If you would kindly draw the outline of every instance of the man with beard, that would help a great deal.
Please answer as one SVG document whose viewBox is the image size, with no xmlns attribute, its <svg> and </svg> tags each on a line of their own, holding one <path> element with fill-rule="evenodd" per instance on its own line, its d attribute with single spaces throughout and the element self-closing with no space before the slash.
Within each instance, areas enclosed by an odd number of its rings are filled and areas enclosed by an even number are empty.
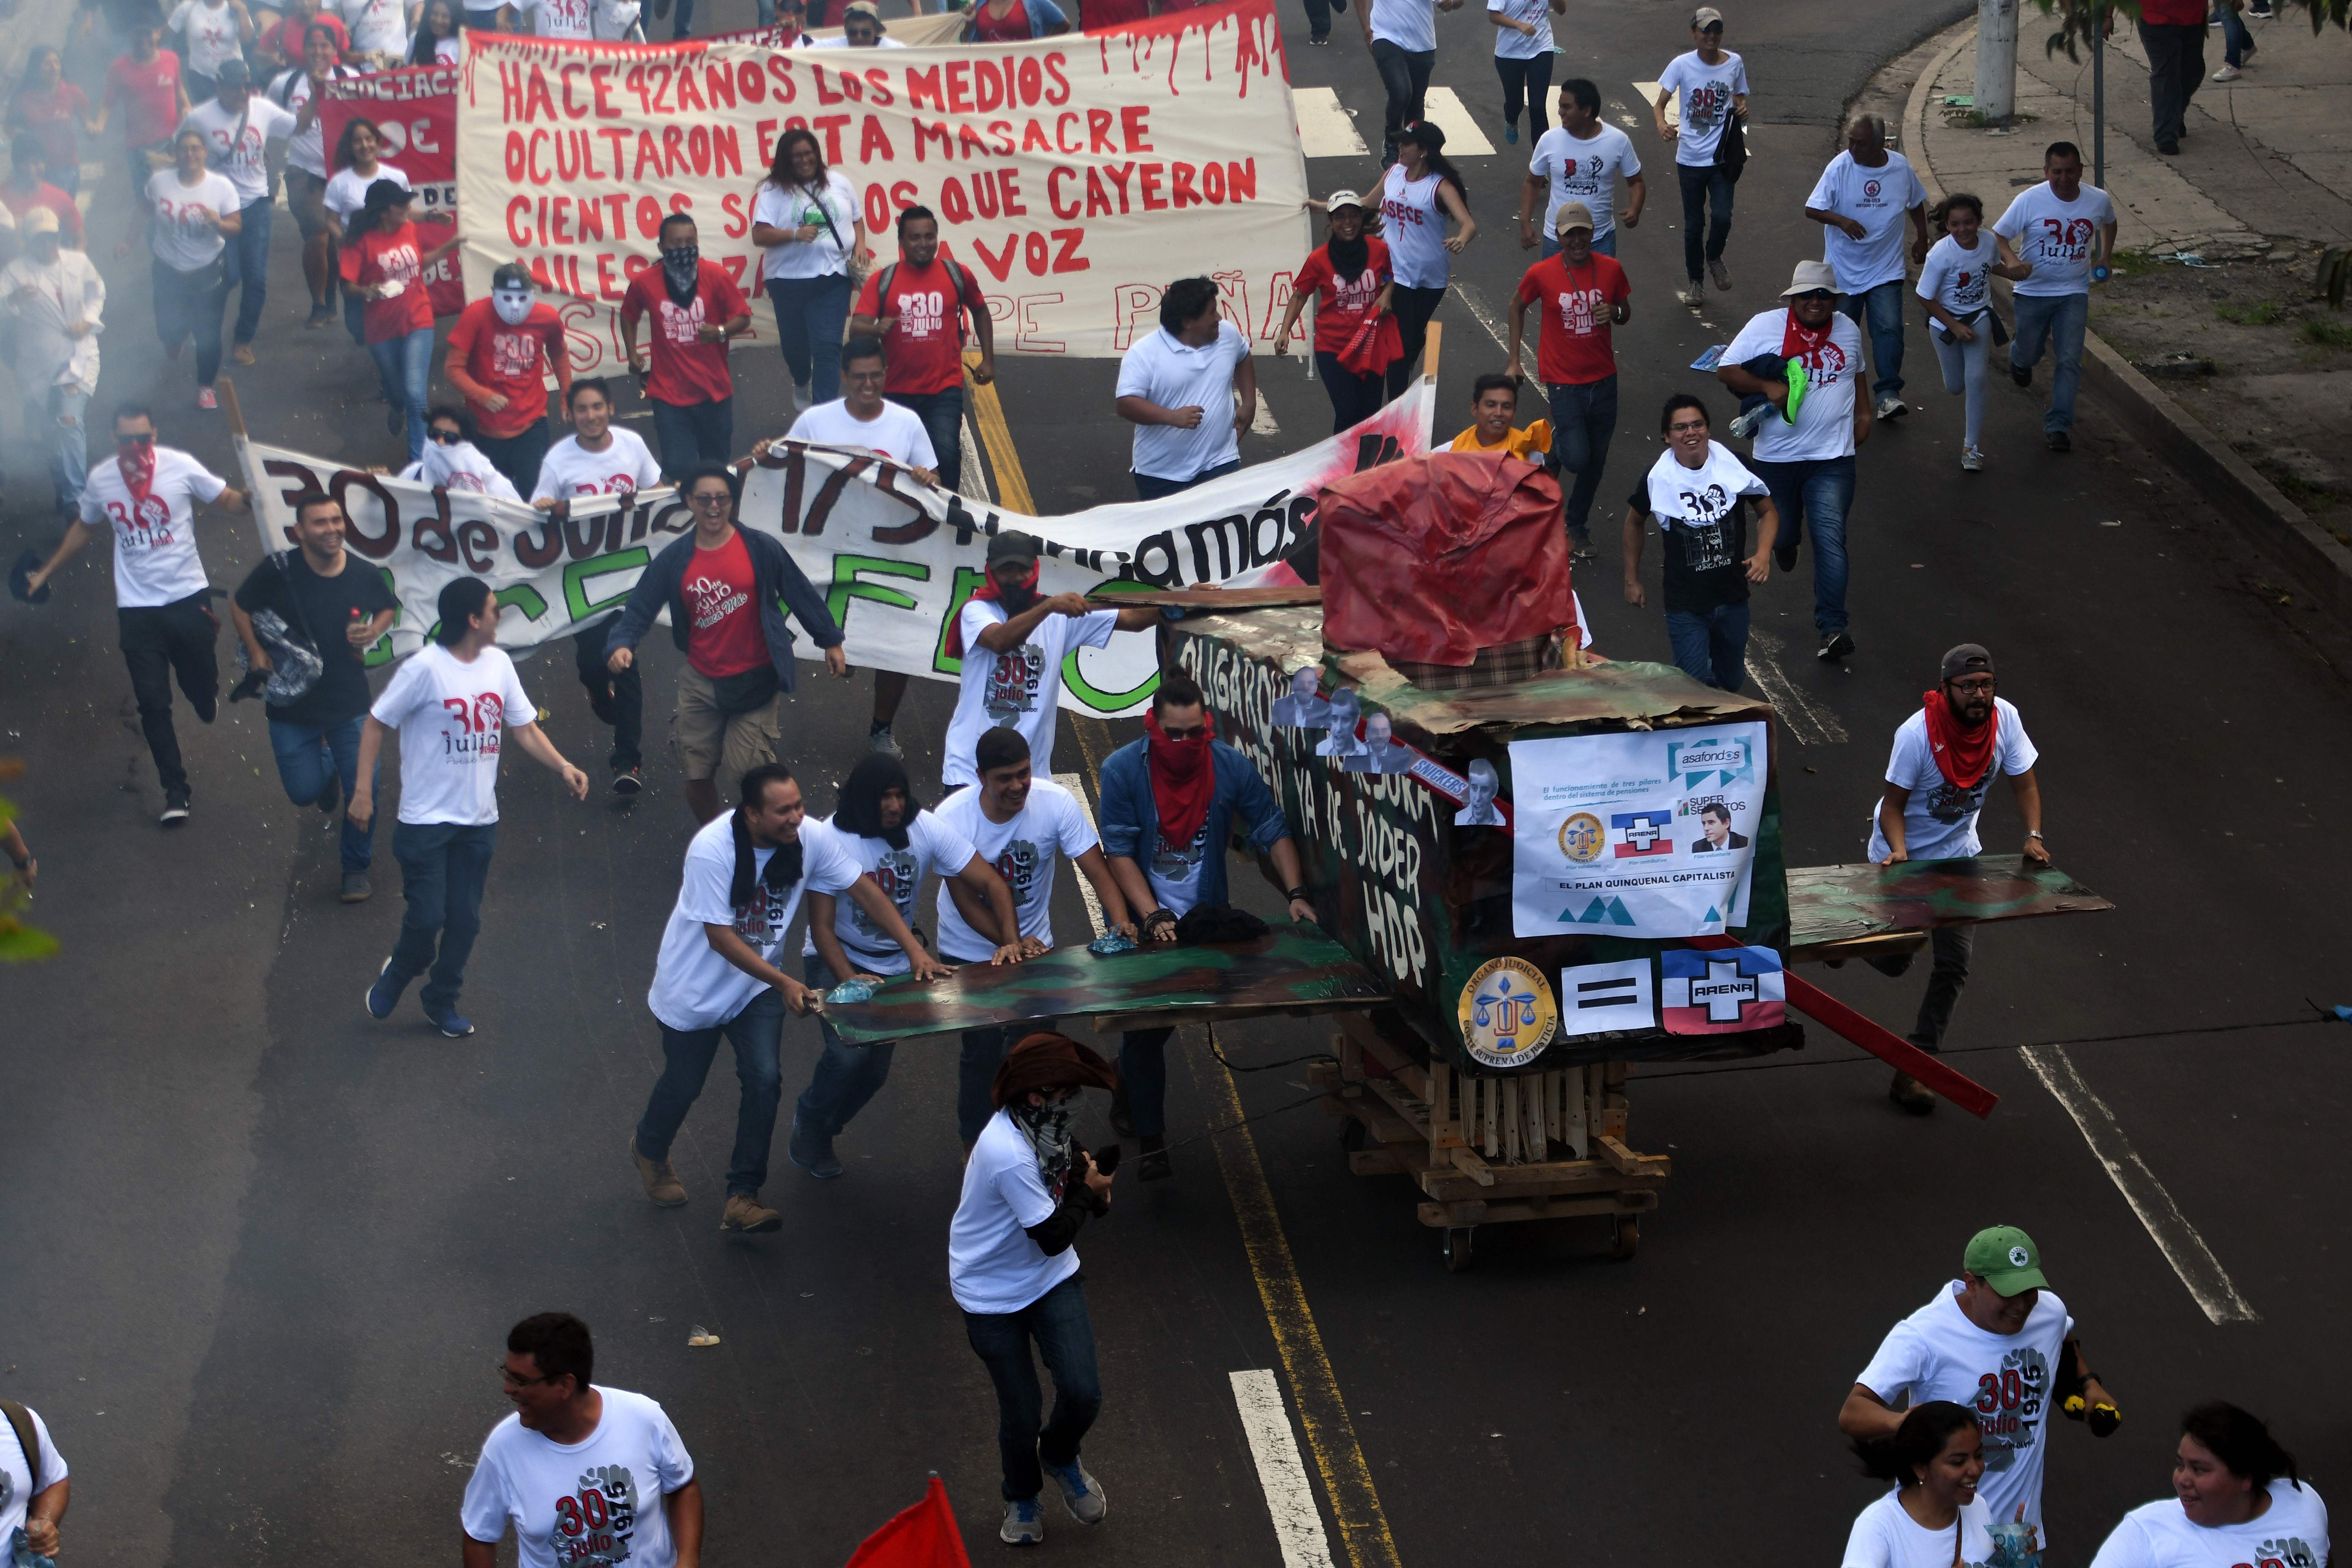
<svg viewBox="0 0 2352 1568">
<path fill-rule="evenodd" d="M 1115 1088 L 1117 1078 L 1100 1054 L 1061 1035 L 1038 1030 L 1020 1040 L 996 1070 L 989 1092 L 995 1110 L 982 1128 L 965 1166 L 961 1199 L 950 1230 L 950 1289 L 965 1319 L 968 1340 L 986 1366 L 998 1396 L 1004 1510 L 999 1538 L 1010 1545 L 1038 1544 L 1045 1539 L 1041 1503 L 1045 1475 L 1051 1473 L 1074 1520 L 1098 1525 L 1108 1513 L 1103 1489 L 1080 1462 L 1079 1446 L 1101 1410 L 1101 1391 L 1092 1329 L 1074 1239 L 1088 1220 L 1108 1215 L 1112 1179 L 1071 1136 L 1085 1087 Z M 1055 1406 L 1047 1423 L 1031 1345 L 1034 1341 L 1055 1383 Z"/>
<path fill-rule="evenodd" d="M 1288 695 L 1272 704 L 1271 721 L 1276 727 L 1318 729 L 1328 727 L 1330 721 L 1330 703 L 1318 695 L 1320 673 L 1318 665 L 1305 664 L 1293 673 Z"/>
<path fill-rule="evenodd" d="M 1017 916 L 1007 883 L 964 837 L 916 800 L 902 762 L 877 752 L 859 761 L 841 785 L 835 815 L 805 826 L 803 839 L 830 838 L 912 923 L 918 889 L 932 870 L 957 880 L 994 916 L 992 923 L 1000 942 L 991 962 L 1018 963 L 1022 958 Z M 824 1047 L 795 1110 L 787 1152 L 793 1163 L 821 1181 L 844 1173 L 831 1142 L 883 1085 L 892 1064 L 894 1040 L 849 1047 L 820 1015 Z M 909 972 L 909 956 L 887 942 L 879 927 L 864 910 L 820 889 L 812 890 L 803 951 L 804 981 L 815 991 L 855 979 L 876 980 Z"/>
<path fill-rule="evenodd" d="M 699 258 L 698 228 L 689 214 L 673 213 L 662 220 L 658 238 L 660 264 L 639 272 L 624 297 L 618 316 L 627 358 L 652 405 L 664 470 L 675 479 L 706 463 L 727 463 L 732 458 L 733 384 L 728 363 L 728 341 L 752 330 L 749 303 L 722 267 Z M 650 313 L 656 322 L 650 344 L 642 355 L 636 341 L 639 319 Z"/>
<path fill-rule="evenodd" d="M 1108 863 L 1129 905 L 1140 911 L 1143 942 L 1173 942 L 1179 919 L 1197 907 L 1230 903 L 1223 850 L 1240 817 L 1254 846 L 1270 858 L 1294 922 L 1316 919 L 1284 813 L 1253 763 L 1234 748 L 1216 742 L 1203 692 L 1188 674 L 1164 671 L 1146 721 L 1147 735 L 1106 757 L 1099 777 L 1103 845 Z M 1120 1086 L 1111 1110 L 1114 1130 L 1139 1139 L 1139 1181 L 1164 1179 L 1171 1171 L 1164 1138 L 1165 1047 L 1172 1027 L 1127 1031 L 1119 1047 Z"/>
<path fill-rule="evenodd" d="M 2038 754 L 2014 706 L 1997 696 L 1994 664 L 1984 647 L 1962 643 L 1943 655 L 1939 687 L 1924 694 L 1922 710 L 1899 727 L 1886 772 L 1886 788 L 1875 812 L 1867 854 L 1875 864 L 1967 858 L 1981 851 L 1976 824 L 1995 770 L 2008 776 L 2025 833 L 2021 853 L 2030 866 L 2049 866 L 2034 766 Z M 1975 926 L 1939 927 L 1930 932 L 1932 973 L 1910 1041 L 1929 1052 L 1937 1051 L 1969 972 Z M 1932 1111 L 1936 1097 L 1913 1078 L 1896 1070 L 1889 1096 L 1916 1115 Z M 1914 954 L 1868 961 L 1883 973 L 1898 977 L 1907 971 Z"/>
</svg>

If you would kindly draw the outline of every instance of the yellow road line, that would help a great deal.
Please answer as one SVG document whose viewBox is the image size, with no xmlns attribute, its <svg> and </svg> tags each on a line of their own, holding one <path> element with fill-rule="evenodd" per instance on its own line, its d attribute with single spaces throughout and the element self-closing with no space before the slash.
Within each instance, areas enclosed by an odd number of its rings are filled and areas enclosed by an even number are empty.
<svg viewBox="0 0 2352 1568">
<path fill-rule="evenodd" d="M 1241 1124 L 1211 1140 L 1239 1224 L 1250 1266 L 1310 1451 L 1334 1512 L 1350 1568 L 1401 1568 L 1400 1558 L 1299 1277 L 1250 1131 Z M 1239 1124 L 1244 1116 L 1234 1080 L 1221 1062 L 1205 1079 L 1213 1120 Z M 1098 780 L 1101 761 L 1110 749 L 1108 727 L 1098 719 L 1078 714 L 1072 719 L 1072 730 L 1089 768 Z"/>
<path fill-rule="evenodd" d="M 980 437 L 986 449 L 998 499 L 1010 510 L 1033 516 L 1037 513 L 1019 457 L 1009 430 L 996 386 L 974 383 L 968 374 L 966 379 L 971 412 Z M 978 363 L 978 353 L 970 351 L 964 358 L 968 371 Z"/>
</svg>

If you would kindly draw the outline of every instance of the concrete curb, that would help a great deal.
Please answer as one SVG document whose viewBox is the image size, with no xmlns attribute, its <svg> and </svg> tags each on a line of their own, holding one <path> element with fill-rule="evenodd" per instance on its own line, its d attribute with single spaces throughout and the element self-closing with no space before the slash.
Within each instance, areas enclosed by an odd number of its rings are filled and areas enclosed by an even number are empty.
<svg viewBox="0 0 2352 1568">
<path fill-rule="evenodd" d="M 2352 616 L 2352 552 L 2312 520 L 2228 446 L 2138 371 L 2094 331 L 2086 331 L 2083 374 L 2084 387 L 2109 406 L 2134 438 L 2189 479 L 2211 504 L 2259 546 L 2277 555 L 2319 601 L 2336 615 Z M 1932 85 L 1972 37 L 1973 21 L 1956 25 L 1950 39 L 1913 83 L 1905 111 L 1904 140 L 1917 154 L 1913 163 L 1933 201 L 1944 194 L 1925 153 Z M 2000 294 L 2010 293 L 2006 283 L 1995 280 Z"/>
</svg>

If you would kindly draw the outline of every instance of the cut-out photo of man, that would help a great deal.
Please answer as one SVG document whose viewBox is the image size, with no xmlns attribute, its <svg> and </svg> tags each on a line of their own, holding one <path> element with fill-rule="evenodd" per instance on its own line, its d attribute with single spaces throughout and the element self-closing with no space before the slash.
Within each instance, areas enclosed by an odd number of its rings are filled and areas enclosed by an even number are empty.
<svg viewBox="0 0 2352 1568">
<path fill-rule="evenodd" d="M 1484 759 L 1471 761 L 1466 771 L 1468 784 L 1468 798 L 1454 820 L 1458 826 L 1502 826 L 1503 819 L 1496 803 L 1499 788 L 1498 773 L 1492 763 Z"/>
<path fill-rule="evenodd" d="M 1699 820 L 1703 837 L 1690 842 L 1688 847 L 1693 853 L 1747 847 L 1748 838 L 1731 830 L 1731 813 L 1727 806 L 1721 804 L 1711 804 L 1702 808 Z"/>
<path fill-rule="evenodd" d="M 1410 770 L 1413 756 L 1412 750 L 1393 742 L 1391 721 L 1387 714 L 1376 711 L 1365 717 L 1360 751 L 1346 756 L 1342 764 L 1345 771 L 1360 773 L 1402 773 Z"/>
<path fill-rule="evenodd" d="M 1331 724 L 1332 705 L 1318 695 L 1319 671 L 1313 664 L 1299 667 L 1291 677 L 1289 694 L 1272 704 L 1271 721 L 1276 727 L 1291 728 L 1326 729 Z"/>
<path fill-rule="evenodd" d="M 1347 759 L 1363 756 L 1367 752 L 1366 742 L 1356 734 L 1360 715 L 1359 699 L 1354 688 L 1343 687 L 1335 690 L 1328 701 L 1328 737 L 1315 748 L 1317 755 Z"/>
</svg>

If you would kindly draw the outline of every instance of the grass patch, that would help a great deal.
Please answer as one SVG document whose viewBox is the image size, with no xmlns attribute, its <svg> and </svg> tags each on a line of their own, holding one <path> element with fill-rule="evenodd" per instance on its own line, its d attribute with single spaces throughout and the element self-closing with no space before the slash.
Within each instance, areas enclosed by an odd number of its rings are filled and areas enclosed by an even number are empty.
<svg viewBox="0 0 2352 1568">
<path fill-rule="evenodd" d="M 2117 276 L 2154 273 L 2161 265 L 2146 249 L 2118 249 L 2109 257 L 2110 274 Z"/>
<path fill-rule="evenodd" d="M 2284 313 L 2283 306 L 2273 300 L 2262 300 L 2246 306 L 2217 306 L 2214 314 L 2223 321 L 2252 326 L 2265 326 L 2277 322 Z"/>
<path fill-rule="evenodd" d="M 2303 336 L 2309 342 L 2333 347 L 2352 348 L 2352 322 L 2320 317 L 2305 319 L 2303 327 Z"/>
</svg>

